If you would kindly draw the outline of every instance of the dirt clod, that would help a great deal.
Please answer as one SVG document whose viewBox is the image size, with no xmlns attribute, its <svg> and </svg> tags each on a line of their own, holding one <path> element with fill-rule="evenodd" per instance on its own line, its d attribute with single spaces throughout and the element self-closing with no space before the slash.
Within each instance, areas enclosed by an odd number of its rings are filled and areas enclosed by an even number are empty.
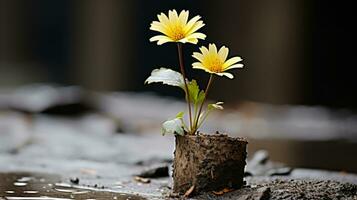
<svg viewBox="0 0 357 200">
<path fill-rule="evenodd" d="M 241 138 L 232 138 L 222 134 L 208 135 L 202 135 L 190 136 L 176 136 L 176 142 L 173 177 L 174 181 L 173 188 L 174 192 L 177 192 L 183 194 L 194 185 L 195 193 L 217 191 L 227 188 L 240 188 L 243 184 L 244 167 L 246 163 L 246 149 L 247 141 Z"/>
</svg>

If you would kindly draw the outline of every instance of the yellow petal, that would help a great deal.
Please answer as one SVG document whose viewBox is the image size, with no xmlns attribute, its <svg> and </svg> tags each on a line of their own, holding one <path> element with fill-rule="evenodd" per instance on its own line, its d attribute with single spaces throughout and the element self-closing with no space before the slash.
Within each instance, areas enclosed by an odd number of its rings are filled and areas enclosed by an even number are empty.
<svg viewBox="0 0 357 200">
<path fill-rule="evenodd" d="M 198 62 L 196 62 L 192 64 L 193 68 L 195 69 L 199 69 L 204 70 L 204 71 L 209 73 L 213 73 L 213 72 L 209 70 L 209 69 L 202 65 L 202 63 Z"/>
<path fill-rule="evenodd" d="M 190 42 L 188 38 L 187 39 L 186 37 L 182 39 L 177 41 L 178 42 L 185 43 Z"/>
<path fill-rule="evenodd" d="M 190 35 L 189 34 L 188 38 L 195 38 L 204 40 L 206 37 L 206 35 L 202 33 L 194 33 Z"/>
<path fill-rule="evenodd" d="M 170 22 L 167 16 L 163 13 L 161 13 L 161 14 L 157 16 L 160 22 L 166 26 L 168 26 Z"/>
<path fill-rule="evenodd" d="M 201 18 L 200 16 L 196 16 L 194 17 L 190 20 L 189 21 L 184 28 L 184 32 L 186 32 L 187 33 L 190 29 L 191 31 L 191 29 L 196 22 Z"/>
<path fill-rule="evenodd" d="M 200 61 L 201 62 L 203 62 L 204 58 L 202 54 L 195 52 L 194 52 L 192 56 L 193 57 Z"/>
<path fill-rule="evenodd" d="M 193 68 L 198 69 L 205 69 L 205 67 L 201 64 L 203 63 L 197 62 L 196 62 L 192 64 Z"/>
<path fill-rule="evenodd" d="M 234 64 L 243 60 L 239 57 L 234 57 L 226 61 L 223 65 L 223 69 L 225 69 Z"/>
<path fill-rule="evenodd" d="M 234 64 L 236 65 L 228 66 L 230 67 L 223 69 L 226 70 L 237 68 L 243 68 L 243 64 Z"/>
<path fill-rule="evenodd" d="M 200 50 L 204 56 L 207 56 L 209 54 L 209 50 L 204 46 L 200 47 Z"/>
<path fill-rule="evenodd" d="M 189 38 L 188 41 L 189 43 L 196 44 L 198 43 L 198 39 L 194 38 Z"/>
<path fill-rule="evenodd" d="M 215 44 L 209 44 L 209 53 L 212 55 L 216 55 L 217 53 L 217 49 Z"/>
<path fill-rule="evenodd" d="M 231 73 L 223 72 L 225 73 L 214 73 L 220 76 L 225 76 L 231 79 L 235 78 L 234 77 Z"/>
<path fill-rule="evenodd" d="M 154 21 L 151 25 L 150 30 L 152 30 L 160 32 L 166 35 L 168 35 L 169 32 L 168 32 L 167 28 L 166 28 L 158 22 Z"/>
<path fill-rule="evenodd" d="M 169 10 L 169 19 L 172 24 L 176 24 L 178 21 L 179 20 L 178 15 L 176 10 L 175 9 L 173 10 Z"/>
<path fill-rule="evenodd" d="M 180 23 L 182 23 L 182 25 L 186 25 L 188 19 L 189 13 L 189 11 L 182 10 L 179 16 Z"/>
<path fill-rule="evenodd" d="M 191 28 L 187 30 L 186 34 L 191 34 L 203 27 L 205 24 L 204 25 L 202 21 L 197 21 L 199 22 L 194 23 Z"/>
<path fill-rule="evenodd" d="M 218 53 L 220 58 L 221 58 L 222 62 L 224 62 L 226 60 L 229 53 L 229 49 L 227 47 L 223 46 L 222 46 L 219 51 Z"/>
<path fill-rule="evenodd" d="M 155 36 L 151 38 L 150 37 L 150 42 L 158 41 L 157 42 L 157 44 L 160 45 L 168 42 L 172 42 L 174 41 L 170 38 L 166 36 L 162 35 L 157 35 L 159 36 Z"/>
</svg>

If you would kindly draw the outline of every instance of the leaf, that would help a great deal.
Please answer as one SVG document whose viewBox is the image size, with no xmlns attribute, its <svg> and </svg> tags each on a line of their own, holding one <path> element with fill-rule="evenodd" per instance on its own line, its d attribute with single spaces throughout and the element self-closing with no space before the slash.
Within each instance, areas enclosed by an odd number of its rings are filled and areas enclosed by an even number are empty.
<svg viewBox="0 0 357 200">
<path fill-rule="evenodd" d="M 212 110 L 216 109 L 219 110 L 223 110 L 224 109 L 222 105 L 223 105 L 224 102 L 217 102 L 213 104 L 208 104 L 208 110 Z"/>
<path fill-rule="evenodd" d="M 165 121 L 162 125 L 162 135 L 169 134 L 175 134 L 184 135 L 184 130 L 182 122 L 182 117 L 177 117 L 177 118 L 170 120 Z"/>
<path fill-rule="evenodd" d="M 202 90 L 201 90 L 198 95 L 197 100 L 197 102 L 198 104 L 202 103 L 205 97 L 205 92 Z"/>
<path fill-rule="evenodd" d="M 220 196 L 226 193 L 233 191 L 235 189 L 227 188 L 222 189 L 224 190 L 216 191 L 212 191 L 215 195 Z"/>
<path fill-rule="evenodd" d="M 195 188 L 195 185 L 193 185 L 185 192 L 184 197 L 186 197 L 186 198 L 190 196 L 193 192 Z"/>
<path fill-rule="evenodd" d="M 179 112 L 176 116 L 176 118 L 181 119 L 183 118 L 184 114 L 184 112 L 180 111 L 182 112 Z"/>
<path fill-rule="evenodd" d="M 205 97 L 205 92 L 202 90 L 200 90 L 198 85 L 196 81 L 194 79 L 188 83 L 188 87 L 190 99 L 195 105 L 202 103 L 202 102 Z"/>
<path fill-rule="evenodd" d="M 183 77 L 180 73 L 170 69 L 165 68 L 162 68 L 158 69 L 154 69 L 151 73 L 151 74 L 145 81 L 145 83 L 149 84 L 154 83 L 161 83 L 166 84 L 172 86 L 177 86 L 182 88 L 183 90 L 184 88 L 184 81 Z"/>
</svg>

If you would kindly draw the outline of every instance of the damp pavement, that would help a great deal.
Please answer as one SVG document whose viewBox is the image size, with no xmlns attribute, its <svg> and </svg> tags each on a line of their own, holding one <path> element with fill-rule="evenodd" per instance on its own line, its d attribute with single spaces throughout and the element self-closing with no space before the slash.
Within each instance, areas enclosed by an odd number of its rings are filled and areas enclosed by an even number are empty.
<svg viewBox="0 0 357 200">
<path fill-rule="evenodd" d="M 172 159 L 173 145 L 173 138 L 157 135 L 113 134 L 112 125 L 106 121 L 102 121 L 95 117 L 68 118 L 45 116 L 34 116 L 30 123 L 26 116 L 15 113 L 6 113 L 7 123 L 2 125 L 3 130 L 8 132 L 1 135 L 0 146 L 2 146 L 0 154 L 0 177 L 7 177 L 6 173 L 10 173 L 9 178 L 24 173 L 33 173 L 41 178 L 41 174 L 51 177 L 57 177 L 58 181 L 54 181 L 50 184 L 61 183 L 90 188 L 98 190 L 111 191 L 153 198 L 162 197 L 163 192 L 168 189 L 169 181 L 168 177 L 151 179 L 149 184 L 135 180 L 135 176 L 155 165 L 168 166 Z M 12 191 L 15 185 L 4 185 L 0 178 L 1 185 L 0 189 Z M 96 128 L 90 127 L 93 119 L 96 124 Z M 54 193 L 53 197 L 56 197 L 58 193 Z"/>
<path fill-rule="evenodd" d="M 171 191 L 171 166 L 174 147 L 174 138 L 170 136 L 162 137 L 157 129 L 150 127 L 153 119 L 149 116 L 153 111 L 143 113 L 137 117 L 133 112 L 129 113 L 132 107 L 120 106 L 114 107 L 111 111 L 120 108 L 121 115 L 123 120 L 119 124 L 125 124 L 128 119 L 140 118 L 135 127 L 131 125 L 124 127 L 125 132 L 118 131 L 118 122 L 107 114 L 92 112 L 77 116 L 63 116 L 40 113 L 21 112 L 10 110 L 0 111 L 0 200 L 56 200 L 79 199 L 87 200 L 102 199 L 164 199 L 177 198 Z M 357 199 L 357 176 L 346 172 L 291 168 L 283 164 L 270 161 L 268 152 L 260 151 L 253 156 L 248 153 L 250 159 L 248 163 L 246 177 L 246 186 L 242 189 L 221 194 L 221 191 L 190 197 L 194 199 Z M 156 117 L 160 119 L 172 114 L 167 110 L 162 110 L 165 116 Z M 157 106 L 151 105 L 148 110 L 157 110 Z M 130 102 L 135 105 L 140 101 L 136 99 Z M 170 105 L 170 101 L 163 101 L 164 106 Z M 119 105 L 131 105 L 124 102 L 119 101 Z M 183 104 L 174 104 L 175 110 Z M 136 109 L 144 109 L 140 103 Z"/>
<path fill-rule="evenodd" d="M 112 134 L 113 125 L 97 116 L 74 118 L 65 118 L 56 116 L 36 115 L 30 121 L 26 115 L 15 113 L 7 113 L 1 117 L 6 124 L 2 124 L 3 134 L 0 141 L 1 148 L 0 157 L 0 197 L 4 199 L 23 200 L 41 199 L 45 200 L 92 199 L 163 199 L 170 197 L 171 189 L 171 178 L 166 175 L 171 175 L 171 164 L 174 147 L 172 136 L 163 137 L 159 134 L 146 135 L 130 134 Z M 325 184 L 328 189 L 332 183 L 341 187 L 340 196 L 343 196 L 344 187 L 349 188 L 351 197 L 356 198 L 355 184 L 357 184 L 357 176 L 352 174 L 308 169 L 291 169 L 281 164 L 277 164 L 268 160 L 267 152 L 260 151 L 248 163 L 246 180 L 248 185 L 241 190 L 230 192 L 221 196 L 209 194 L 192 198 L 217 199 L 234 199 L 238 197 L 245 199 L 262 199 L 268 193 L 272 195 L 279 195 L 277 191 L 283 191 L 285 186 L 289 186 L 289 181 L 295 180 L 294 184 L 311 185 L 318 185 L 322 192 Z M 313 182 L 318 180 L 323 181 L 329 180 L 335 182 Z M 138 179 L 137 175 L 145 176 L 146 178 Z M 86 126 L 96 122 L 96 126 Z M 273 190 L 281 184 L 279 189 Z"/>
</svg>

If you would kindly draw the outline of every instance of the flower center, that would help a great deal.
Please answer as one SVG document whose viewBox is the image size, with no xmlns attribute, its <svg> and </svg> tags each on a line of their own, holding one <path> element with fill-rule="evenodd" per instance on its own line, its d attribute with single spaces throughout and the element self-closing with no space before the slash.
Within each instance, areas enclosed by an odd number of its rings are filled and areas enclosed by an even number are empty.
<svg viewBox="0 0 357 200">
<path fill-rule="evenodd" d="M 185 36 L 185 35 L 181 26 L 175 26 L 172 30 L 172 39 L 176 41 L 183 39 Z"/>
<path fill-rule="evenodd" d="M 223 71 L 222 70 L 223 62 L 218 58 L 216 58 L 212 60 L 210 64 L 210 70 L 213 72 L 219 73 Z"/>
</svg>

